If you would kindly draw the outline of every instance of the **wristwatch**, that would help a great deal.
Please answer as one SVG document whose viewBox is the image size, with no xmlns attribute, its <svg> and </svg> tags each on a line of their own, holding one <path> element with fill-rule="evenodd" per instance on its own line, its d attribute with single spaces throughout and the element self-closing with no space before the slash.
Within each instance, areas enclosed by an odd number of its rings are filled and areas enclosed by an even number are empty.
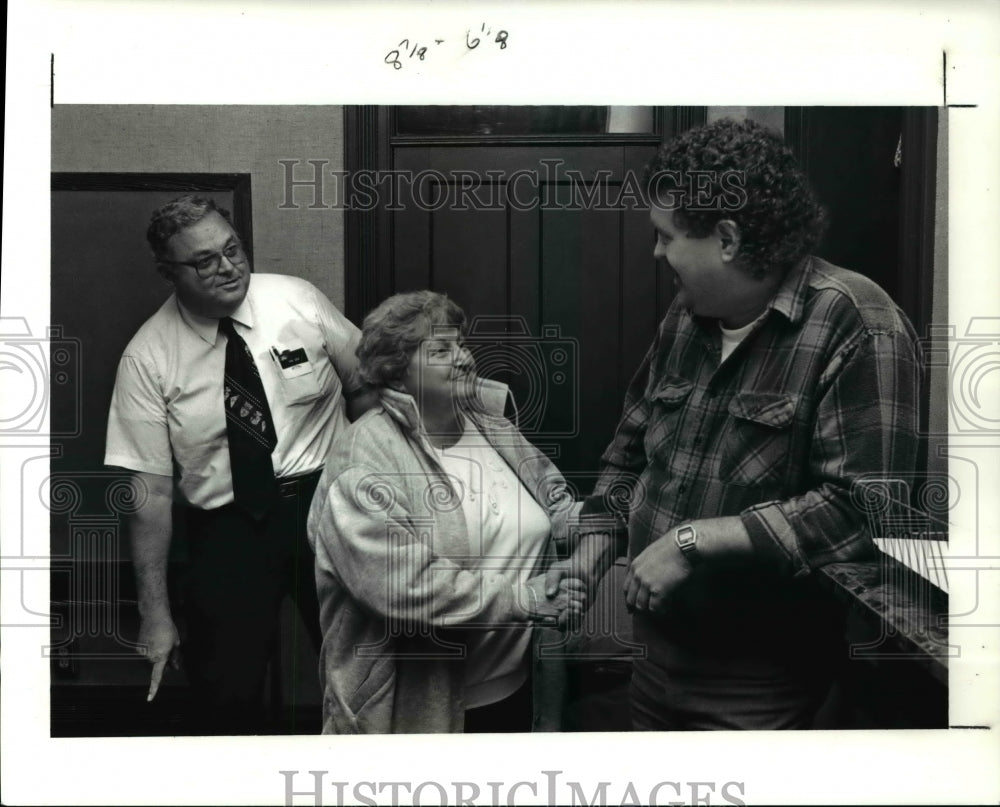
<svg viewBox="0 0 1000 807">
<path fill-rule="evenodd" d="M 691 564 L 694 565 L 699 560 L 699 554 L 697 548 L 697 532 L 693 525 L 688 524 L 677 528 L 674 534 L 675 543 Z"/>
</svg>

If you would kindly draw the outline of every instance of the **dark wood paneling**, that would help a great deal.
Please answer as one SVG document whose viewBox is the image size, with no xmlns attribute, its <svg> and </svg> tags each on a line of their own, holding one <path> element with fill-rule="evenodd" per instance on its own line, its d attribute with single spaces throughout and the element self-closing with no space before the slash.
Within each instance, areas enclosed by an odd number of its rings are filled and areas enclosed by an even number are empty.
<svg viewBox="0 0 1000 807">
<path fill-rule="evenodd" d="M 380 215 L 377 210 L 358 209 L 353 196 L 348 196 L 345 214 L 345 313 L 355 323 L 360 324 L 365 314 L 379 301 L 384 298 L 392 287 L 391 268 L 392 237 L 390 216 Z M 362 171 L 386 171 L 391 169 L 391 154 L 388 144 L 388 111 L 385 107 L 367 106 L 346 106 L 344 111 L 345 150 L 344 159 L 345 170 L 350 176 Z"/>
<path fill-rule="evenodd" d="M 657 266 L 653 256 L 655 240 L 646 211 L 623 211 L 621 215 L 621 293 L 617 390 L 618 406 L 622 404 L 627 386 L 650 344 L 672 296 L 672 285 L 664 279 L 663 270 Z M 659 295 L 660 288 L 670 288 L 671 296 Z"/>
<path fill-rule="evenodd" d="M 894 164 L 894 157 L 901 132 L 901 110 L 897 108 L 859 108 L 850 109 L 836 108 L 811 108 L 799 111 L 795 142 L 802 151 L 802 159 L 807 176 L 829 215 L 829 231 L 817 250 L 823 258 L 869 276 L 898 299 L 898 247 L 900 171 Z"/>
<path fill-rule="evenodd" d="M 574 443 L 577 454 L 576 469 L 580 471 L 597 469 L 598 459 L 610 440 L 621 408 L 621 400 L 615 393 L 618 387 L 620 343 L 625 332 L 634 329 L 629 314 L 620 304 L 621 279 L 624 269 L 621 252 L 622 230 L 622 214 L 618 211 L 595 211 L 585 210 L 580 212 L 581 240 L 581 261 L 579 265 L 579 336 L 580 376 L 577 382 L 581 407 L 578 436 Z"/>
<path fill-rule="evenodd" d="M 438 172 L 423 188 L 436 184 L 454 200 L 465 175 L 480 186 L 476 194 L 483 204 L 459 211 L 450 204 L 431 212 L 415 202 L 409 181 L 403 180 L 403 210 L 388 210 L 386 200 L 371 213 L 348 213 L 348 311 L 360 314 L 393 292 L 427 287 L 450 293 L 471 316 L 508 317 L 538 348 L 523 353 L 524 340 L 510 339 L 510 368 L 499 376 L 510 384 L 522 409 L 522 425 L 535 442 L 557 447 L 561 469 L 594 472 L 619 415 L 625 385 L 649 344 L 673 291 L 657 277 L 646 210 L 619 208 L 616 196 L 629 171 L 638 190 L 643 170 L 660 142 L 705 120 L 705 108 L 658 110 L 655 133 L 643 135 L 529 136 L 394 136 L 391 108 L 347 109 L 347 170 L 407 171 L 414 178 Z M 611 202 L 602 209 L 558 209 L 575 200 L 570 180 L 599 178 L 606 182 Z M 529 379 L 528 365 L 563 355 L 577 363 L 566 368 L 547 366 Z M 515 198 L 510 183 L 518 177 Z"/>
<path fill-rule="evenodd" d="M 541 310 L 541 296 L 539 280 L 541 261 L 541 210 L 537 209 L 524 211 L 511 209 L 508 205 L 506 212 L 508 223 L 508 247 L 509 309 L 512 314 L 523 318 L 529 333 L 539 333 Z"/>
<path fill-rule="evenodd" d="M 935 108 L 863 107 L 850 108 L 788 107 L 785 116 L 785 136 L 831 219 L 827 234 L 817 251 L 822 257 L 874 279 L 897 301 L 922 336 L 930 322 L 933 278 L 937 112 Z"/>
<path fill-rule="evenodd" d="M 380 287 L 378 299 L 371 302 L 370 308 L 393 293 L 434 287 L 431 273 L 432 237 L 432 227 L 431 214 L 413 205 L 409 205 L 405 215 L 397 215 L 393 217 L 392 237 L 392 253 L 394 257 L 389 278 L 391 286 L 383 291 Z M 380 279 L 385 281 L 384 272 L 380 272 Z"/>
<path fill-rule="evenodd" d="M 432 240 L 433 245 L 430 263 L 434 268 L 433 288 L 445 291 L 463 308 L 470 321 L 481 315 L 507 315 L 507 249 L 495 248 L 508 242 L 506 210 L 460 211 L 446 207 L 431 214 Z"/>
<path fill-rule="evenodd" d="M 580 430 L 580 417 L 588 397 L 582 385 L 582 376 L 587 375 L 587 368 L 582 365 L 590 359 L 580 351 L 580 334 L 586 325 L 581 318 L 583 243 L 583 219 L 577 211 L 544 209 L 541 216 L 541 241 L 542 245 L 540 283 L 542 305 L 540 328 L 536 335 L 564 341 L 578 359 L 579 374 L 575 379 L 558 373 L 557 368 L 546 366 L 539 380 L 546 401 L 544 431 L 560 449 L 558 464 L 563 471 L 578 469 L 580 462 L 580 440 L 573 438 Z"/>
</svg>

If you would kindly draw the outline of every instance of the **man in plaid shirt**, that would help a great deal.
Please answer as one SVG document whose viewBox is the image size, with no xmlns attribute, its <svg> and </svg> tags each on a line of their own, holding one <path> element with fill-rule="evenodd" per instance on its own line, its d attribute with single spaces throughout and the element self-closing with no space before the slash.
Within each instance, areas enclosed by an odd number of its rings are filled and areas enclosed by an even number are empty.
<svg viewBox="0 0 1000 807">
<path fill-rule="evenodd" d="M 826 563 L 872 558 L 874 550 L 862 511 L 852 501 L 852 484 L 863 475 L 913 471 L 917 448 L 919 364 L 914 329 L 886 293 L 867 278 L 809 255 L 822 234 L 823 214 L 782 139 L 757 124 L 724 120 L 687 133 L 664 146 L 649 168 L 650 217 L 658 238 L 654 253 L 673 280 L 677 293 L 629 390 L 614 440 L 605 452 L 591 505 L 628 488 L 629 558 L 624 594 L 647 657 L 633 664 L 632 723 L 637 730 L 808 728 L 827 692 L 841 637 L 837 615 L 815 586 L 812 571 Z"/>
</svg>

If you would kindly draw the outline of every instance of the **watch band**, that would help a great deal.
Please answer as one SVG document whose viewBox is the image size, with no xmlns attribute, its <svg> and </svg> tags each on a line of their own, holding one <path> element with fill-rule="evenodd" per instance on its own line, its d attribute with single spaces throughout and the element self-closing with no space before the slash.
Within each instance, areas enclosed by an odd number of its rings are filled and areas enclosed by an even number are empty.
<svg viewBox="0 0 1000 807">
<path fill-rule="evenodd" d="M 681 551 L 692 564 L 696 563 L 700 557 L 697 548 L 697 531 L 693 525 L 688 524 L 677 528 L 674 534 L 674 539 L 676 544 Z"/>
</svg>

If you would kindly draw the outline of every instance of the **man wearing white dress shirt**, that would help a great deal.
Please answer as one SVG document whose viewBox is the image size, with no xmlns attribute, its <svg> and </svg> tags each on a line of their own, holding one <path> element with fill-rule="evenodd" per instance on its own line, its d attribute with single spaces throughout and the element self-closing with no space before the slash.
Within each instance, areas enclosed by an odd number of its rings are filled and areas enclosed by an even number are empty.
<svg viewBox="0 0 1000 807">
<path fill-rule="evenodd" d="M 160 274 L 175 292 L 137 332 L 122 355 L 110 408 L 105 463 L 131 470 L 142 505 L 128 523 L 137 580 L 141 651 L 153 666 L 147 701 L 155 697 L 166 663 L 177 665 L 181 640 L 167 594 L 167 558 L 173 532 L 171 508 L 175 493 L 183 501 L 191 565 L 183 591 L 185 620 L 184 665 L 195 693 L 200 733 L 259 733 L 264 726 L 263 692 L 267 666 L 276 637 L 280 604 L 287 593 L 293 595 L 316 647 L 319 639 L 313 556 L 305 537 L 305 520 L 315 485 L 334 436 L 369 404 L 355 370 L 359 331 L 312 284 L 295 277 L 251 273 L 250 262 L 227 214 L 210 199 L 185 195 L 154 212 L 147 234 Z"/>
</svg>

